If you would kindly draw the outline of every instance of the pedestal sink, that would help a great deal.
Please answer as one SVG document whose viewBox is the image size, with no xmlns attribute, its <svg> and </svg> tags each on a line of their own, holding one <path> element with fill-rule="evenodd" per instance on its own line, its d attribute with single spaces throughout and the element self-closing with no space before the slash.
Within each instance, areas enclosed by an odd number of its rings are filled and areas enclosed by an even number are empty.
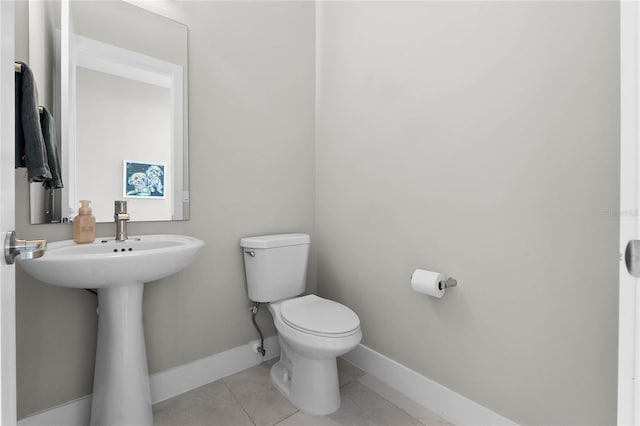
<svg viewBox="0 0 640 426">
<path fill-rule="evenodd" d="M 166 277 L 181 270 L 190 264 L 203 242 L 195 238 L 178 235 L 148 235 L 131 238 L 125 241 L 116 241 L 112 238 L 99 239 L 90 244 L 77 244 L 72 241 L 51 242 L 44 256 L 38 259 L 19 262 L 24 270 L 33 277 L 46 283 L 64 287 L 97 289 L 99 309 L 98 333 L 91 420 L 91 426 L 149 426 L 153 424 L 151 401 L 142 318 L 142 298 L 144 283 Z"/>
</svg>

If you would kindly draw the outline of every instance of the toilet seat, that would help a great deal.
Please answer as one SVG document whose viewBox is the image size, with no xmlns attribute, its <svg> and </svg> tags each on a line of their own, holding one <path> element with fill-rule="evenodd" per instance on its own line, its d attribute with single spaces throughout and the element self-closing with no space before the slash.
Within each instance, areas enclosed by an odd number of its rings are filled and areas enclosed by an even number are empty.
<svg viewBox="0 0 640 426">
<path fill-rule="evenodd" d="M 358 316 L 349 308 L 339 303 L 318 297 L 314 295 L 309 295 L 283 301 L 280 306 L 280 312 L 283 322 L 287 325 L 301 332 L 318 336 L 337 338 L 347 336 L 353 334 L 359 330 L 360 322 Z"/>
</svg>

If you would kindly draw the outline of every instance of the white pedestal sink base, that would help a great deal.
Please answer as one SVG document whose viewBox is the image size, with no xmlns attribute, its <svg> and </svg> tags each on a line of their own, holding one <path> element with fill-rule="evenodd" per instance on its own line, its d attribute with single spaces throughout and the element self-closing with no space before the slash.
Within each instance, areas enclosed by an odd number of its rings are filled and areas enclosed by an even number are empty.
<svg viewBox="0 0 640 426">
<path fill-rule="evenodd" d="M 153 421 L 151 400 L 142 316 L 142 307 L 143 283 L 129 283 L 131 284 L 98 289 L 99 310 L 97 348 L 91 416 L 91 426 L 153 426 Z"/>
<path fill-rule="evenodd" d="M 18 256 L 18 262 L 29 275 L 44 282 L 62 287 L 98 289 L 99 311 L 97 348 L 91 421 L 91 426 L 152 426 L 153 422 L 143 326 L 142 321 L 142 298 L 144 283 L 167 277 L 187 267 L 203 244 L 201 240 L 187 236 L 163 234 L 132 237 L 125 241 L 116 241 L 112 238 L 100 239 L 92 243 L 78 244 L 71 240 L 50 243 L 45 256 L 24 262 Z"/>
</svg>

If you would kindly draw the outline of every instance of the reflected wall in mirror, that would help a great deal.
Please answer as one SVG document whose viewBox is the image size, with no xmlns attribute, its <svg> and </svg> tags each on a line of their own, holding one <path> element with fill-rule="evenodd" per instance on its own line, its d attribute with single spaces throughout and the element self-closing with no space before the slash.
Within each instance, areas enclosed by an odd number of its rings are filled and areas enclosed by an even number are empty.
<svg viewBox="0 0 640 426">
<path fill-rule="evenodd" d="M 187 148 L 187 29 L 184 25 L 122 1 L 89 1 L 60 2 L 60 29 L 57 33 L 59 70 L 55 79 L 59 95 L 54 111 L 58 111 L 62 172 L 65 187 L 61 190 L 46 190 L 39 184 L 31 184 L 31 223 L 65 222 L 75 217 L 80 199 L 90 199 L 97 222 L 113 222 L 113 201 L 120 199 L 127 200 L 132 221 L 160 221 L 189 219 L 189 207 Z M 162 165 L 163 176 L 157 177 L 157 170 L 139 171 L 134 178 L 141 192 L 127 191 L 127 180 L 132 183 L 124 168 L 126 162 Z"/>
</svg>

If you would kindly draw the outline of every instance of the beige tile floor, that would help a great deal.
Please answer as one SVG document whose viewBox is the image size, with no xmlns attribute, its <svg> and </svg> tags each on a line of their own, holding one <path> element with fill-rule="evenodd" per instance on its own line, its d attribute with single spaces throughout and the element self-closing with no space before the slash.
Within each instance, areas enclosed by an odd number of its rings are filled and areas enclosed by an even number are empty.
<svg viewBox="0 0 640 426">
<path fill-rule="evenodd" d="M 154 406 L 154 426 L 307 426 L 350 426 L 355 425 L 382 426 L 452 426 L 452 425 L 343 359 L 339 357 L 338 364 L 342 401 L 342 405 L 337 412 L 327 416 L 309 416 L 297 410 L 270 382 L 270 367 L 275 361 L 269 361 L 162 402 Z"/>
</svg>

